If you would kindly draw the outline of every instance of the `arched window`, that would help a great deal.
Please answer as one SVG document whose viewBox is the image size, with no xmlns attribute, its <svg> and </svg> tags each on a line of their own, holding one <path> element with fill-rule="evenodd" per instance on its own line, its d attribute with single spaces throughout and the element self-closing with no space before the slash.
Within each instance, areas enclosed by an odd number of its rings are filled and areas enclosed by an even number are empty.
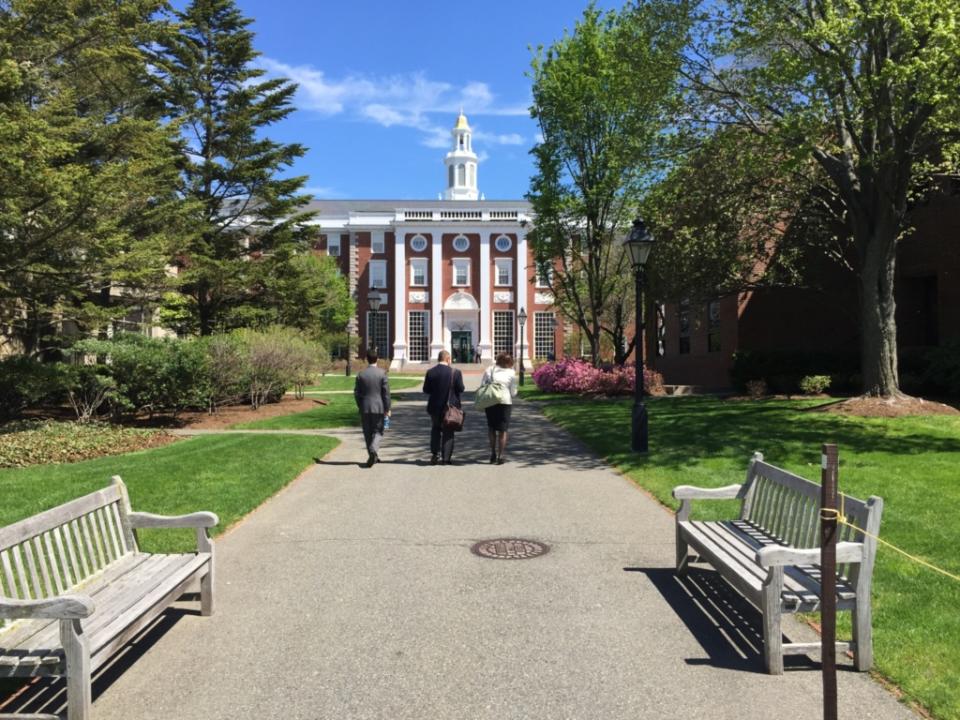
<svg viewBox="0 0 960 720">
<path fill-rule="evenodd" d="M 464 136 L 460 134 L 459 139 L 459 149 L 462 150 L 465 148 Z"/>
<path fill-rule="evenodd" d="M 457 166 L 457 183 L 460 187 L 466 185 L 466 180 L 465 165 L 461 164 Z"/>
<path fill-rule="evenodd" d="M 448 168 L 448 187 L 454 187 L 454 166 L 450 165 Z"/>
<path fill-rule="evenodd" d="M 469 171 L 469 186 L 473 188 L 476 184 L 476 168 L 475 164 L 471 163 L 468 165 Z"/>
</svg>

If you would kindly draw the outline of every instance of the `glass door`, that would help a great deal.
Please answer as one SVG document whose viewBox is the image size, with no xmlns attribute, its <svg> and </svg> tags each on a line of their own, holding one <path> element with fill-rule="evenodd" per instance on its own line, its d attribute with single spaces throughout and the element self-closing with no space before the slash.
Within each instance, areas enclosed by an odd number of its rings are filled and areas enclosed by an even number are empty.
<svg viewBox="0 0 960 720">
<path fill-rule="evenodd" d="M 472 342 L 472 331 L 451 331 L 451 353 L 453 362 L 458 363 L 469 363 L 473 362 L 474 349 Z"/>
</svg>

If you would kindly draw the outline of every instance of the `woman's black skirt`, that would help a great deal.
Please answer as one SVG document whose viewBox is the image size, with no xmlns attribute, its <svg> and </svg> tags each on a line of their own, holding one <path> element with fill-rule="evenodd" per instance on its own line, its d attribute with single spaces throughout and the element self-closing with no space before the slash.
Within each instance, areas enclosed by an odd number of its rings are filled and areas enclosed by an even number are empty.
<svg viewBox="0 0 960 720">
<path fill-rule="evenodd" d="M 512 409 L 512 405 L 508 404 L 498 404 L 485 409 L 487 424 L 489 430 L 505 432 L 508 431 Z"/>
</svg>

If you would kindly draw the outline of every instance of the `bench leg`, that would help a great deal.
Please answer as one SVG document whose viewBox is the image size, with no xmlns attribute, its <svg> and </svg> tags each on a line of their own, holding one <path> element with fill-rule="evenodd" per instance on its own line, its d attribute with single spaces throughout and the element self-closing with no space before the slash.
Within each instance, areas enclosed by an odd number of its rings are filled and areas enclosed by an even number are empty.
<svg viewBox="0 0 960 720">
<path fill-rule="evenodd" d="M 854 651 L 854 663 L 857 670 L 862 672 L 869 670 L 872 666 L 873 655 L 872 638 L 872 614 L 868 592 L 868 596 L 865 600 L 858 596 L 855 607 L 852 613 L 853 639 L 855 644 Z"/>
<path fill-rule="evenodd" d="M 775 566 L 770 568 L 762 590 L 762 604 L 764 652 L 765 667 L 768 673 L 774 675 L 779 675 L 784 673 L 781 619 L 781 597 L 783 582 L 783 566 Z"/>
<path fill-rule="evenodd" d="M 88 640 L 82 629 L 80 619 L 60 620 L 60 631 L 61 643 L 64 650 L 67 670 L 67 720 L 89 720 L 91 716 L 92 695 L 91 688 L 91 666 Z"/>
<path fill-rule="evenodd" d="M 676 574 L 681 577 L 686 575 L 689 561 L 688 544 L 683 538 L 679 527 L 676 528 Z"/>
<path fill-rule="evenodd" d="M 215 547 L 206 529 L 197 527 L 198 552 L 209 554 L 209 561 L 206 574 L 201 579 L 201 616 L 211 616 L 214 611 L 215 560 Z"/>
</svg>

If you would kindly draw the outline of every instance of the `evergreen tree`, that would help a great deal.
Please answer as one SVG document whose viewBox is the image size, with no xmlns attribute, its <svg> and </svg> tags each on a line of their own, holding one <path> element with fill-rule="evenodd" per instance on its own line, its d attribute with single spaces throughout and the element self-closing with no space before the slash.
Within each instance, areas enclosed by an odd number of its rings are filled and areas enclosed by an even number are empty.
<svg viewBox="0 0 960 720">
<path fill-rule="evenodd" d="M 177 177 L 174 138 L 160 123 L 153 107 L 142 47 L 154 38 L 159 0 L 0 0 L 0 234 L 0 335 L 14 341 L 14 349 L 37 355 L 60 345 L 64 327 L 90 332 L 162 288 L 174 238 L 182 230 L 177 218 L 185 205 L 175 196 Z"/>
<path fill-rule="evenodd" d="M 193 329 L 203 335 L 243 324 L 248 314 L 242 308 L 257 304 L 257 288 L 271 285 L 256 262 L 266 256 L 290 258 L 309 248 L 309 215 L 301 211 L 310 198 L 297 194 L 305 182 L 305 177 L 281 177 L 282 172 L 306 152 L 301 145 L 274 142 L 262 132 L 294 110 L 291 101 L 297 86 L 285 79 L 263 79 L 264 71 L 254 65 L 253 33 L 248 29 L 251 20 L 242 16 L 232 0 L 194 0 L 184 11 L 176 13 L 177 32 L 161 42 L 155 63 L 168 114 L 182 129 L 182 194 L 198 204 L 193 220 L 194 232 L 187 238 L 179 264 L 180 289 L 189 300 L 187 307 Z"/>
</svg>

